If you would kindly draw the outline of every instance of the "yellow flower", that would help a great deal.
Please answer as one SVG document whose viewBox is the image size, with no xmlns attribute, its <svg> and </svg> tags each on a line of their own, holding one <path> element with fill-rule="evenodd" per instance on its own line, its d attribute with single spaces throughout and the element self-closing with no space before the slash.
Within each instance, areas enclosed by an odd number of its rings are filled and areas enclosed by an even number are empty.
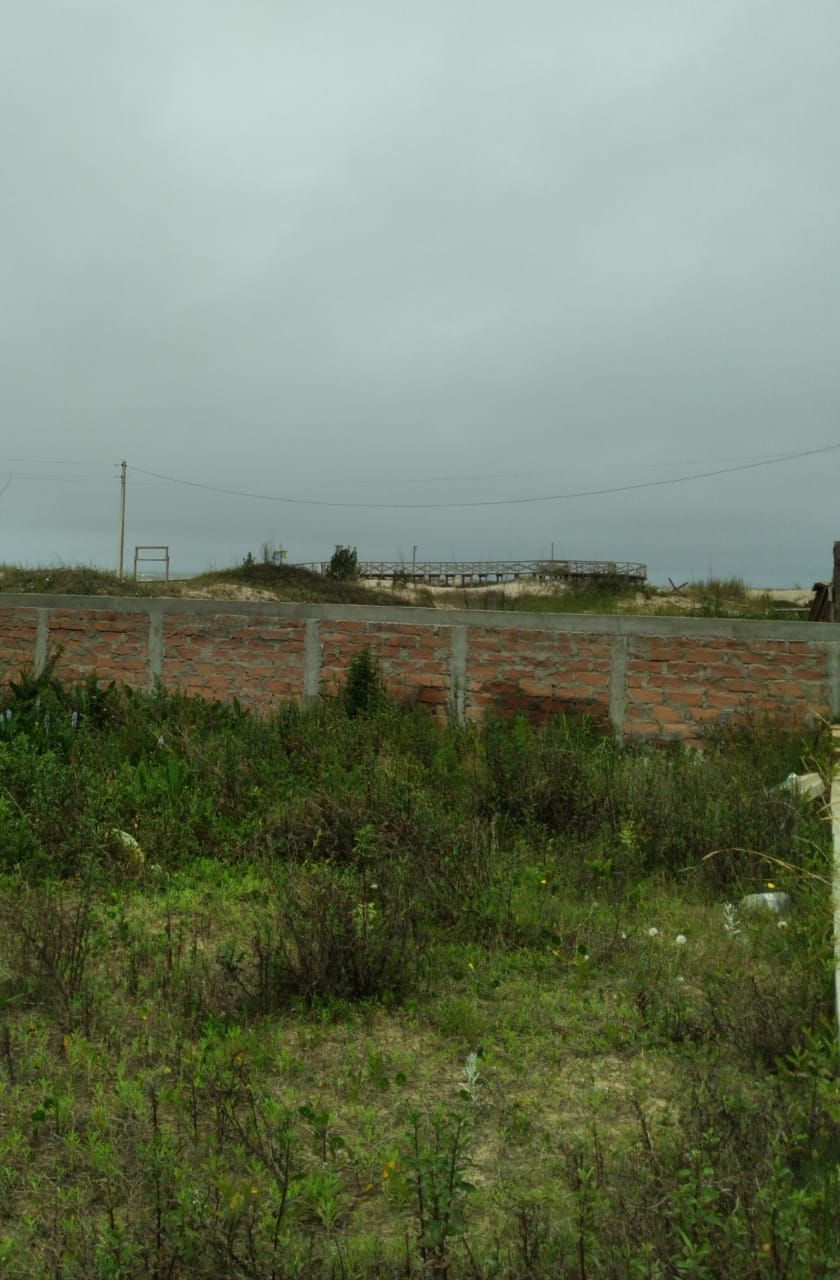
<svg viewBox="0 0 840 1280">
<path fill-rule="evenodd" d="M 547 878 L 542 878 L 540 882 L 542 884 L 540 885 L 545 885 L 548 883 Z"/>
<path fill-rule="evenodd" d="M 776 886 L 774 882 L 768 882 L 770 881 L 766 882 L 766 886 L 768 890 L 773 890 L 777 887 Z"/>
<path fill-rule="evenodd" d="M 252 1186 L 250 1189 L 250 1194 L 255 1197 L 259 1192 L 259 1188 L 256 1186 Z"/>
<path fill-rule="evenodd" d="M 467 968 L 470 970 L 474 970 L 474 966 L 473 962 L 467 962 Z"/>
</svg>

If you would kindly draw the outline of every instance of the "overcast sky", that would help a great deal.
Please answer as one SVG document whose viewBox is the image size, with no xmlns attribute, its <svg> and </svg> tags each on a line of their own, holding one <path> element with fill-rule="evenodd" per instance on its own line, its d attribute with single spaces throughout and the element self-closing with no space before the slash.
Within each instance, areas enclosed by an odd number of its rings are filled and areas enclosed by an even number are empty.
<svg viewBox="0 0 840 1280">
<path fill-rule="evenodd" d="M 114 564 L 120 459 L 129 461 L 126 544 L 169 543 L 176 572 L 234 563 L 265 541 L 286 547 L 293 562 L 324 558 L 338 542 L 356 544 L 361 557 L 504 558 L 548 555 L 646 561 L 652 578 L 740 574 L 756 584 L 784 585 L 830 575 L 832 540 L 839 537 L 840 450 L 684 483 L 513 505 L 440 507 L 646 484 L 840 443 L 840 4 L 833 0 L 317 0 L 3 0 L 0 10 L 1 483 L 0 560 Z M 231 496 L 151 478 L 144 471 L 233 490 L 354 506 L 308 506 Z"/>
</svg>

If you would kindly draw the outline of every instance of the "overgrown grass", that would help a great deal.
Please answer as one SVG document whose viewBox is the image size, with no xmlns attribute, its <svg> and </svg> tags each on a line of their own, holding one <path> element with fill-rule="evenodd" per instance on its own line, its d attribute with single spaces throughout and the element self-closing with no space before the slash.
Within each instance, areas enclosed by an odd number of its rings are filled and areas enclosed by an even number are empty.
<svg viewBox="0 0 840 1280">
<path fill-rule="evenodd" d="M 360 584 L 340 582 L 322 575 L 292 566 L 256 562 L 228 569 L 210 572 L 187 580 L 166 582 L 162 580 L 135 581 L 131 575 L 121 578 L 115 574 L 92 566 L 61 565 L 45 568 L 33 568 L 11 565 L 0 565 L 0 592 L 118 596 L 176 596 L 206 592 L 210 595 L 250 588 L 269 598 L 285 601 L 394 605 L 405 604 L 405 600 L 393 593 L 372 590 Z"/>
<path fill-rule="evenodd" d="M 649 597 L 652 593 L 618 579 L 584 581 L 559 588 L 556 594 L 548 595 L 527 592 L 508 598 L 503 591 L 490 589 L 482 593 L 483 598 L 479 607 L 529 612 L 570 613 L 612 613 L 637 611 L 639 595 Z"/>
<path fill-rule="evenodd" d="M 216 570 L 181 581 L 150 580 L 138 582 L 92 566 L 60 565 L 42 568 L 0 564 L 0 592 L 118 596 L 201 596 L 220 598 L 238 597 L 245 588 L 261 598 L 285 602 L 303 602 L 391 606 L 398 605 L 433 607 L 455 602 L 462 608 L 501 611 L 560 613 L 641 613 L 658 616 L 709 617 L 785 620 L 798 616 L 789 607 L 779 606 L 769 594 L 753 595 L 741 579 L 699 581 L 687 584 L 680 597 L 649 585 L 641 590 L 618 579 L 591 580 L 560 588 L 555 596 L 525 592 L 516 596 L 507 595 L 502 588 L 467 587 L 440 598 L 428 589 L 416 588 L 406 595 L 395 582 L 394 589 L 385 590 L 350 581 L 346 582 L 293 566 L 253 560 L 228 569 Z"/>
<path fill-rule="evenodd" d="M 0 592 L 22 593 L 119 596 L 131 595 L 136 596 L 154 594 L 154 584 L 138 583 L 131 578 L 121 578 L 114 573 L 89 565 L 59 565 L 37 568 L 3 563 L 0 567 Z"/>
<path fill-rule="evenodd" d="M 694 616 L 710 616 L 768 618 L 790 617 L 790 612 L 777 607 L 769 592 L 752 593 L 741 578 L 722 579 L 710 578 L 689 583 L 685 589 L 685 594 L 694 604 Z"/>
<path fill-rule="evenodd" d="M 369 588 L 358 582 L 344 581 L 294 566 L 253 561 L 254 563 L 204 574 L 189 580 L 190 589 L 249 586 L 274 595 L 278 600 L 335 603 L 375 604 L 391 606 L 410 603 L 394 593 Z"/>
<path fill-rule="evenodd" d="M 527 591 L 515 596 L 506 595 L 502 589 L 474 589 L 464 592 L 464 607 L 527 612 L 563 613 L 642 614 L 654 616 L 721 617 L 760 620 L 791 620 L 795 615 L 790 608 L 778 604 L 768 592 L 754 593 L 738 578 L 701 580 L 686 584 L 679 593 L 649 585 L 642 588 L 618 579 L 606 579 L 571 584 L 551 595 Z"/>
<path fill-rule="evenodd" d="M 373 666 L 356 662 L 342 697 L 304 711 L 290 705 L 269 718 L 161 692 L 151 698 L 95 684 L 68 690 L 54 674 L 13 680 L 0 703 L 0 1001 L 0 1263 L 8 1277 L 421 1277 L 790 1277 L 827 1277 L 833 1264 L 838 1220 L 836 1076 L 833 1071 L 828 827 L 820 811 L 777 785 L 794 768 L 829 769 L 828 743 L 768 725 L 738 726 L 709 739 L 705 751 L 622 749 L 587 723 L 498 721 L 462 730 L 386 703 Z M 770 881 L 793 895 L 789 917 L 739 911 L 739 896 Z"/>
</svg>

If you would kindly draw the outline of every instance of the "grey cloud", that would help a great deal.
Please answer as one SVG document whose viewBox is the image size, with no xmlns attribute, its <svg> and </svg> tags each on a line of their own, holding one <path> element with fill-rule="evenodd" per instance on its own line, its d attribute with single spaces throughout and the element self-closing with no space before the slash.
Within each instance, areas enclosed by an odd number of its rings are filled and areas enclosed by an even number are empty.
<svg viewBox="0 0 840 1280">
<path fill-rule="evenodd" d="M 430 488 L 412 477 L 490 475 L 508 479 L 440 482 L 428 500 L 512 497 L 623 483 L 645 465 L 707 457 L 772 453 L 836 440 L 840 168 L 833 139 L 840 100 L 835 64 L 840 12 L 833 3 L 538 2 L 302 3 L 95 0 L 8 2 L 0 14 L 0 146 L 6 174 L 0 208 L 5 308 L 0 320 L 0 362 L 10 456 L 116 461 L 231 487 L 346 501 L 422 501 Z M 431 554 L 537 555 L 554 540 L 568 554 L 647 559 L 655 573 L 742 572 L 754 580 L 811 578 L 830 553 L 834 454 L 822 459 L 641 493 L 520 507 L 397 512 L 287 508 L 131 480 L 129 538 L 170 541 L 184 568 L 232 559 L 276 529 L 296 559 L 321 558 L 335 541 L 357 541 L 365 555 L 391 555 L 418 542 Z M 10 558 L 111 559 L 117 493 L 109 472 L 94 483 L 17 479 L 0 503 L 0 527 Z M 777 518 L 794 501 L 796 521 Z"/>
</svg>

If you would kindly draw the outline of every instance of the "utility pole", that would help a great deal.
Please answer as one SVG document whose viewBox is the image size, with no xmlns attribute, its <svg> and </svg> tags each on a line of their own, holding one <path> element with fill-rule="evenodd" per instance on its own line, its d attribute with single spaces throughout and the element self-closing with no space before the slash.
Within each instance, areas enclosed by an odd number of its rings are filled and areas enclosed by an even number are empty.
<svg viewBox="0 0 840 1280">
<path fill-rule="evenodd" d="M 124 556 L 125 521 L 126 483 L 127 463 L 124 459 L 121 464 L 121 479 L 120 502 L 117 571 L 118 577 L 123 578 Z"/>
</svg>

